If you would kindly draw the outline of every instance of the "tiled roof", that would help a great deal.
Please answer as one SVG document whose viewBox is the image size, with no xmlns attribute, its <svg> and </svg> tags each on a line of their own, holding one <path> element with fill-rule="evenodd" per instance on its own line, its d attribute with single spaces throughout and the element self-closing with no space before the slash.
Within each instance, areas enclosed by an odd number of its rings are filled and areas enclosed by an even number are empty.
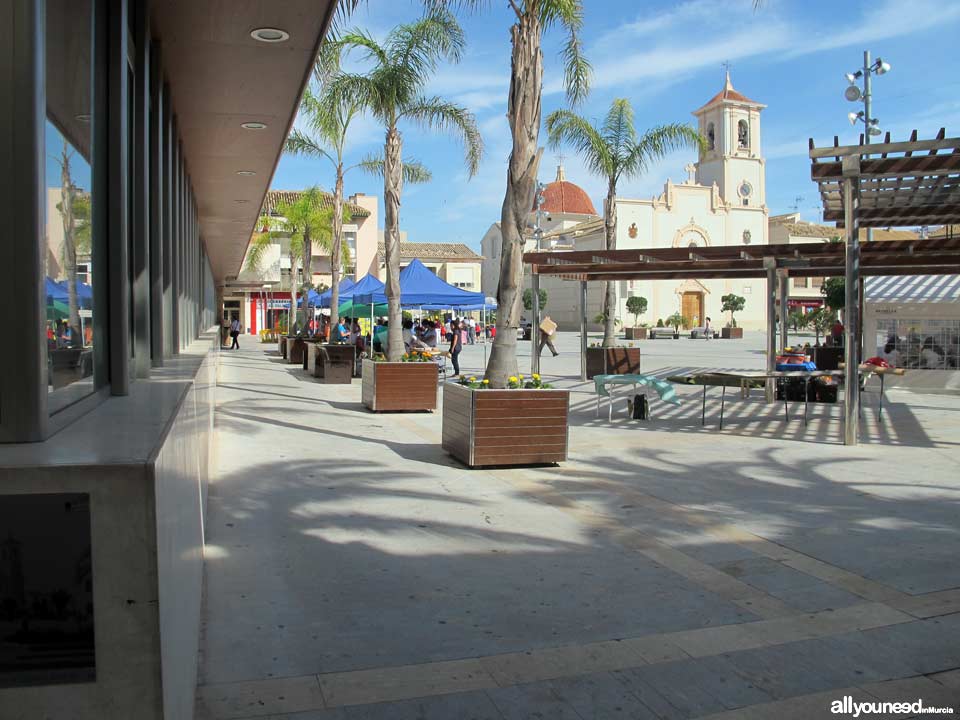
<svg viewBox="0 0 960 720">
<path fill-rule="evenodd" d="M 445 259 L 467 261 L 478 261 L 484 259 L 466 245 L 461 243 L 400 242 L 400 248 L 401 258 L 440 259 Z M 378 244 L 378 254 L 380 258 L 385 258 L 385 243 L 381 240 Z"/>
<path fill-rule="evenodd" d="M 266 194 L 260 215 L 275 214 L 279 205 L 294 203 L 302 197 L 304 191 L 276 190 L 269 190 Z M 368 210 L 358 205 L 344 200 L 344 204 L 354 218 L 366 218 L 371 214 Z M 323 208 L 333 208 L 333 194 L 321 191 L 322 204 Z"/>
<path fill-rule="evenodd" d="M 844 237 L 845 229 L 832 226 L 802 222 L 800 223 L 787 223 L 781 224 L 790 236 L 797 237 L 808 237 L 828 239 L 836 237 Z M 914 240 L 919 238 L 918 233 L 908 230 L 901 230 L 874 228 L 873 235 L 873 240 Z M 866 239 L 866 229 L 860 229 L 860 240 Z"/>
<path fill-rule="evenodd" d="M 556 180 L 544 186 L 543 197 L 544 201 L 541 208 L 544 213 L 560 213 L 590 215 L 597 215 L 594 205 L 585 191 L 574 183 L 565 180 L 563 165 L 558 167 Z"/>
<path fill-rule="evenodd" d="M 717 103 L 725 101 L 734 102 L 739 102 L 762 107 L 766 107 L 761 104 L 748 98 L 734 89 L 730 79 L 729 72 L 727 72 L 724 88 L 714 96 L 704 105 L 693 114 L 695 114 Z"/>
</svg>

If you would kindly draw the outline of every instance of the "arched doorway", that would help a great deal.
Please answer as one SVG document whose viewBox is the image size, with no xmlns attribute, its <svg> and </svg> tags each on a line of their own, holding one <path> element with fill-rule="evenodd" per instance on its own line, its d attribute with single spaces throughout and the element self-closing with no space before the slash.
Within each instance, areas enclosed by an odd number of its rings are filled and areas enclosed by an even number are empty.
<svg viewBox="0 0 960 720">
<path fill-rule="evenodd" d="M 705 297 L 709 290 L 701 283 L 696 280 L 689 279 L 682 282 L 675 290 L 676 294 L 680 296 L 680 314 L 691 323 L 691 327 L 702 327 L 705 320 Z"/>
</svg>

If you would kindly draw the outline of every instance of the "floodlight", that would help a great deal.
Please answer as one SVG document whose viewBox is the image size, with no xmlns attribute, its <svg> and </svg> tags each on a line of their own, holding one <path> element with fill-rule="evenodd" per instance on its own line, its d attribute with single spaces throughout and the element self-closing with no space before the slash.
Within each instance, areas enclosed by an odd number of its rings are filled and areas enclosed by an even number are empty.
<svg viewBox="0 0 960 720">
<path fill-rule="evenodd" d="M 881 129 L 875 126 L 872 126 L 868 128 L 868 134 L 872 136 L 878 136 L 882 134 L 882 133 Z"/>
<path fill-rule="evenodd" d="M 862 94 L 858 86 L 854 85 L 850 85 L 844 90 L 844 95 L 847 101 L 854 102 L 859 100 L 862 98 Z"/>
<path fill-rule="evenodd" d="M 855 125 L 860 118 L 864 114 L 861 112 L 849 112 L 848 115 L 848 119 L 851 125 Z"/>
<path fill-rule="evenodd" d="M 885 74 L 890 71 L 891 67 L 889 63 L 886 62 L 879 58 L 878 57 L 875 66 L 875 70 L 876 74 L 881 75 Z"/>
<path fill-rule="evenodd" d="M 845 78 L 850 84 L 854 84 L 856 80 L 862 76 L 862 71 L 858 71 L 854 73 L 849 73 L 845 74 Z"/>
</svg>

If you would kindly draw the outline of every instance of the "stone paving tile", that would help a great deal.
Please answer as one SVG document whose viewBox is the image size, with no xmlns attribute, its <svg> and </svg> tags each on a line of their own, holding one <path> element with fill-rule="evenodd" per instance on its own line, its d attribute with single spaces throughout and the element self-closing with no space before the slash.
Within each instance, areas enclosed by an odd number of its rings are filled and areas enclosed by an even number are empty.
<svg viewBox="0 0 960 720">
<path fill-rule="evenodd" d="M 805 657 L 796 651 L 796 643 L 787 644 L 726 654 L 722 656 L 734 669 L 739 676 L 775 699 L 780 699 L 820 692 L 849 684 L 838 681 L 812 657 Z"/>
<path fill-rule="evenodd" d="M 960 694 L 956 689 L 947 687 L 927 677 L 915 677 L 861 685 L 861 688 L 881 701 L 892 702 L 915 702 L 919 699 L 923 701 L 923 706 L 949 707 L 953 708 L 955 713 L 960 712 Z"/>
<path fill-rule="evenodd" d="M 828 691 L 804 695 L 705 716 L 699 720 L 818 720 L 836 717 L 840 718 L 849 716 L 835 715 L 830 712 L 832 702 L 848 695 L 856 702 L 871 702 L 876 698 L 855 686 Z M 871 715 L 865 717 L 889 720 L 882 715 Z M 904 720 L 902 715 L 898 720 Z"/>
<path fill-rule="evenodd" d="M 684 720 L 690 716 L 689 714 L 675 705 L 659 690 L 640 677 L 632 669 L 610 673 L 616 681 L 623 685 L 631 695 L 635 696 L 661 720 Z"/>
<path fill-rule="evenodd" d="M 945 687 L 954 689 L 960 698 L 960 669 L 934 674 L 927 676 L 932 680 L 945 686 Z"/>
<path fill-rule="evenodd" d="M 470 659 L 397 667 L 390 667 L 319 675 L 319 681 L 327 706 L 356 705 L 483 689 L 497 685 L 477 659 Z"/>
<path fill-rule="evenodd" d="M 388 703 L 382 703 L 344 708 L 343 720 L 503 720 L 503 716 L 489 697 L 482 691 L 421 698 Z"/>
<path fill-rule="evenodd" d="M 597 673 L 593 674 L 551 681 L 555 694 L 571 705 L 583 720 L 657 720 L 658 716 L 624 685 L 610 673 Z"/>
<path fill-rule="evenodd" d="M 913 676 L 921 673 L 897 652 L 885 644 L 879 642 L 862 632 L 854 632 L 821 638 L 822 646 L 833 652 L 839 652 L 853 664 L 866 668 L 866 672 L 877 676 L 876 681 Z"/>
<path fill-rule="evenodd" d="M 525 653 L 506 654 L 480 659 L 481 666 L 502 686 L 535 682 L 541 680 L 617 669 L 647 664 L 641 652 L 642 645 L 628 640 L 623 642 L 612 641 L 577 647 L 573 646 L 530 651 Z"/>
<path fill-rule="evenodd" d="M 696 659 L 643 667 L 624 671 L 621 676 L 634 679 L 640 683 L 654 689 L 660 695 L 684 717 L 695 717 L 726 709 L 730 707 L 708 688 L 699 682 L 704 670 L 703 666 L 698 665 Z"/>
<path fill-rule="evenodd" d="M 782 592 L 809 586 L 816 580 L 812 576 L 787 566 L 780 562 L 766 558 L 754 558 L 717 565 L 717 568 L 727 574 L 751 585 L 768 593 Z"/>
<path fill-rule="evenodd" d="M 960 667 L 960 641 L 955 640 L 960 637 L 960 628 L 957 621 L 960 614 L 873 629 L 865 632 L 866 636 L 889 648 L 912 667 L 922 674 L 929 674 Z M 954 642 L 944 641 L 948 638 L 954 638 Z"/>
<path fill-rule="evenodd" d="M 817 612 L 837 608 L 846 607 L 864 602 L 863 598 L 824 582 L 815 582 L 810 585 L 802 587 L 796 587 L 785 590 L 773 590 L 770 594 L 784 602 L 791 607 L 804 612 Z"/>
<path fill-rule="evenodd" d="M 488 690 L 488 695 L 505 720 L 582 720 L 571 704 L 558 696 L 551 681 L 542 682 Z"/>
<path fill-rule="evenodd" d="M 752 559 L 760 557 L 757 553 L 742 544 L 717 542 L 708 542 L 700 544 L 692 543 L 686 544 L 681 543 L 677 547 L 683 552 L 703 562 L 716 566 L 735 561 Z"/>
<path fill-rule="evenodd" d="M 201 686 L 197 691 L 199 712 L 214 720 L 223 720 L 318 709 L 326 706 L 316 675 Z"/>
</svg>

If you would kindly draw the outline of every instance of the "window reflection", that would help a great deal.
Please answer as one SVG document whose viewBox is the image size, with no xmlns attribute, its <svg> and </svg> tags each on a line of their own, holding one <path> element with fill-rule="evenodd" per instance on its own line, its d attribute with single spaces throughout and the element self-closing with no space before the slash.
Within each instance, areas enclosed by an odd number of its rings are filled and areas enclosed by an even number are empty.
<svg viewBox="0 0 960 720">
<path fill-rule="evenodd" d="M 877 320 L 877 354 L 887 360 L 892 365 L 909 369 L 929 369 L 952 370 L 960 368 L 960 320 L 936 320 L 915 318 L 911 319 L 900 318 Z"/>
<path fill-rule="evenodd" d="M 48 365 L 48 385 L 51 413 L 93 390 L 93 288 L 96 267 L 93 256 L 92 131 L 92 5 L 90 0 L 49 0 L 46 4 L 46 73 L 47 117 L 45 139 L 46 163 L 46 250 L 44 254 L 46 321 L 44 330 Z"/>
</svg>

